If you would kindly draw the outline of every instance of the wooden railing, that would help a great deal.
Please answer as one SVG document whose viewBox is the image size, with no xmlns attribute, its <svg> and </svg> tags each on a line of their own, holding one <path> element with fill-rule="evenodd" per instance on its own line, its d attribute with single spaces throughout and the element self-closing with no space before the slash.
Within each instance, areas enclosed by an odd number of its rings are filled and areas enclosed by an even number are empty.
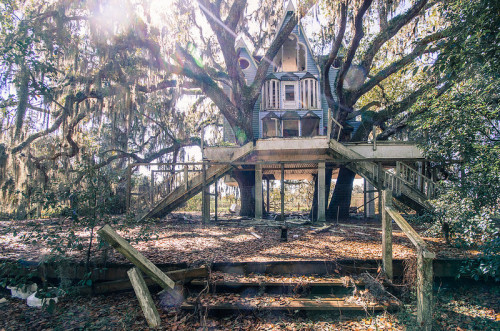
<svg viewBox="0 0 500 331">
<path fill-rule="evenodd" d="M 433 290 L 433 261 L 435 254 L 429 251 L 425 242 L 392 205 L 392 190 L 383 190 L 381 199 L 382 207 L 382 262 L 384 271 L 388 279 L 393 279 L 392 254 L 392 220 L 394 220 L 399 227 L 416 247 L 417 251 L 417 322 L 423 330 L 431 330 L 432 322 Z"/>
<path fill-rule="evenodd" d="M 429 199 L 435 198 L 436 187 L 434 181 L 419 172 L 406 164 L 401 162 L 396 162 L 396 175 L 403 180 L 406 184 L 419 191 L 425 196 Z"/>
</svg>

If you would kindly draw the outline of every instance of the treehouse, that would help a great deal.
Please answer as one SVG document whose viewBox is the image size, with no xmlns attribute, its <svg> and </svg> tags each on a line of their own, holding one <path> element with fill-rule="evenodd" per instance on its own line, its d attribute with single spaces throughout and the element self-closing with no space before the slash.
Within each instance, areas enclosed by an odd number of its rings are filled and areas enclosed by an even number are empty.
<svg viewBox="0 0 500 331">
<path fill-rule="evenodd" d="M 300 22 L 294 28 L 272 61 L 263 84 L 260 97 L 254 106 L 252 121 L 253 135 L 256 139 L 323 136 L 327 135 L 328 106 L 327 101 L 321 90 L 320 68 L 312 54 L 311 47 Z M 236 43 L 236 50 L 239 57 L 238 63 L 244 74 L 248 85 L 252 84 L 256 74 L 258 63 L 264 59 L 252 56 L 251 48 L 240 37 Z M 224 137 L 227 142 L 236 143 L 235 135 L 228 123 L 224 120 Z M 295 9 L 291 1 L 279 30 L 287 23 Z M 338 70 L 332 67 L 329 79 L 332 87 Z M 225 90 L 227 94 L 231 96 L 230 88 L 226 85 Z"/>
</svg>

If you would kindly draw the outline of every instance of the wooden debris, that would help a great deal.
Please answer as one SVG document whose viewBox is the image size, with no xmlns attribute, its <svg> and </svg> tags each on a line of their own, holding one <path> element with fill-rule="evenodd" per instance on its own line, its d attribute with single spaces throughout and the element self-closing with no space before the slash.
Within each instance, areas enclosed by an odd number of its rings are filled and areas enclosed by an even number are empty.
<svg viewBox="0 0 500 331">
<path fill-rule="evenodd" d="M 116 233 L 109 225 L 105 225 L 104 227 L 97 231 L 98 235 L 101 237 L 141 270 L 149 276 L 163 288 L 174 288 L 175 284 L 171 279 L 150 261 L 141 254 L 134 248 L 123 238 Z"/>
<path fill-rule="evenodd" d="M 318 234 L 324 232 L 329 231 L 332 226 L 333 225 L 324 225 L 324 226 L 317 228 L 316 228 L 310 232 L 313 234 Z"/>
<path fill-rule="evenodd" d="M 161 322 L 159 314 L 154 304 L 153 300 L 139 269 L 137 268 L 131 268 L 127 273 L 129 277 L 131 283 L 133 287 L 144 315 L 149 326 L 153 328 L 156 328 L 160 326 Z"/>
<path fill-rule="evenodd" d="M 257 239 L 261 239 L 262 237 L 256 233 L 252 231 L 249 233 L 251 234 Z"/>
</svg>

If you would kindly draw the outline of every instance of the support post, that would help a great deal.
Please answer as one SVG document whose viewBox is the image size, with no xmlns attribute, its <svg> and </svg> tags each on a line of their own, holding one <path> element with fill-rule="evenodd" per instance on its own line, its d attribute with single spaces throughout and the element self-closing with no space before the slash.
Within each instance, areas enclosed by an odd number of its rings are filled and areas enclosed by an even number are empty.
<svg viewBox="0 0 500 331">
<path fill-rule="evenodd" d="M 202 174 L 203 178 L 202 197 L 202 222 L 205 223 L 209 223 L 210 221 L 210 196 L 208 190 L 209 190 L 209 186 L 207 184 L 206 164 L 207 163 L 203 162 Z"/>
<path fill-rule="evenodd" d="M 215 202 L 214 209 L 215 214 L 214 217 L 215 222 L 219 221 L 218 220 L 218 184 L 219 180 L 218 179 L 215 181 L 214 188 L 214 194 L 215 194 L 214 198 Z"/>
<path fill-rule="evenodd" d="M 156 328 L 160 326 L 161 322 L 159 314 L 155 306 L 152 298 L 144 279 L 141 274 L 140 270 L 136 268 L 131 268 L 127 273 L 134 290 L 139 302 L 141 308 L 148 324 L 152 328 Z"/>
<path fill-rule="evenodd" d="M 285 203 L 284 200 L 285 193 L 284 188 L 284 182 L 285 178 L 284 171 L 284 163 L 281 163 L 281 183 L 280 190 L 281 208 L 281 221 L 285 223 L 284 208 Z"/>
<path fill-rule="evenodd" d="M 326 180 L 325 171 L 325 164 L 324 162 L 320 162 L 319 164 L 318 162 L 318 178 L 317 176 L 318 184 L 318 216 L 317 218 L 319 222 L 323 222 L 326 220 L 325 215 L 326 208 L 325 191 L 325 178 Z"/>
<path fill-rule="evenodd" d="M 373 142 L 373 151 L 376 151 L 377 149 L 376 141 L 377 139 L 376 134 L 377 136 L 376 131 L 376 126 L 374 125 L 372 126 Z"/>
<path fill-rule="evenodd" d="M 367 204 L 365 207 L 367 212 L 366 215 L 369 218 L 374 218 L 375 216 L 375 189 L 372 184 L 368 182 L 366 183 L 367 193 Z"/>
<path fill-rule="evenodd" d="M 423 330 L 429 331 L 432 327 L 432 316 L 433 294 L 433 265 L 432 267 L 433 258 L 425 257 L 424 252 L 419 250 L 417 254 L 417 322 Z"/>
<path fill-rule="evenodd" d="M 156 171 L 152 170 L 150 172 L 150 192 L 150 203 L 152 208 L 154 205 L 154 188 L 155 182 L 154 175 L 155 177 L 155 172 Z"/>
<path fill-rule="evenodd" d="M 130 213 L 131 203 L 131 180 L 132 170 L 132 166 L 130 163 L 127 167 L 127 188 L 126 203 L 126 207 L 127 213 Z"/>
<path fill-rule="evenodd" d="M 266 193 L 267 195 L 267 212 L 269 215 L 270 211 L 270 184 L 269 179 L 268 177 L 266 181 L 267 187 Z"/>
<path fill-rule="evenodd" d="M 381 203 L 382 227 L 382 259 L 383 269 L 387 278 L 392 279 L 393 278 L 392 247 L 392 221 L 391 217 L 388 213 L 385 208 L 392 206 L 392 192 L 389 190 L 383 190 L 382 195 L 380 199 Z"/>
<path fill-rule="evenodd" d="M 184 178 L 185 190 L 187 191 L 189 189 L 188 184 L 189 179 L 188 178 L 188 165 L 184 165 Z"/>
<path fill-rule="evenodd" d="M 255 167 L 255 218 L 257 219 L 261 219 L 263 214 L 262 205 L 263 205 L 262 184 L 262 165 L 260 164 L 256 164 Z"/>
</svg>

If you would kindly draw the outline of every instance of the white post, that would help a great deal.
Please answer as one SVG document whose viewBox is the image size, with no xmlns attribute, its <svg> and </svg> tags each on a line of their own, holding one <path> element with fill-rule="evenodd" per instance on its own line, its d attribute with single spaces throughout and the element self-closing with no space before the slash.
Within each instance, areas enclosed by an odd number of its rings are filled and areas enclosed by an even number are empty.
<svg viewBox="0 0 500 331">
<path fill-rule="evenodd" d="M 325 190 L 325 181 L 326 177 L 325 172 L 325 164 L 325 162 L 318 163 L 318 179 L 317 177 L 318 183 L 318 221 L 323 223 L 326 219 L 325 214 L 326 209 Z"/>
<path fill-rule="evenodd" d="M 262 165 L 256 163 L 255 168 L 255 218 L 257 219 L 261 219 L 263 214 L 262 205 L 263 205 L 262 184 Z"/>
</svg>

